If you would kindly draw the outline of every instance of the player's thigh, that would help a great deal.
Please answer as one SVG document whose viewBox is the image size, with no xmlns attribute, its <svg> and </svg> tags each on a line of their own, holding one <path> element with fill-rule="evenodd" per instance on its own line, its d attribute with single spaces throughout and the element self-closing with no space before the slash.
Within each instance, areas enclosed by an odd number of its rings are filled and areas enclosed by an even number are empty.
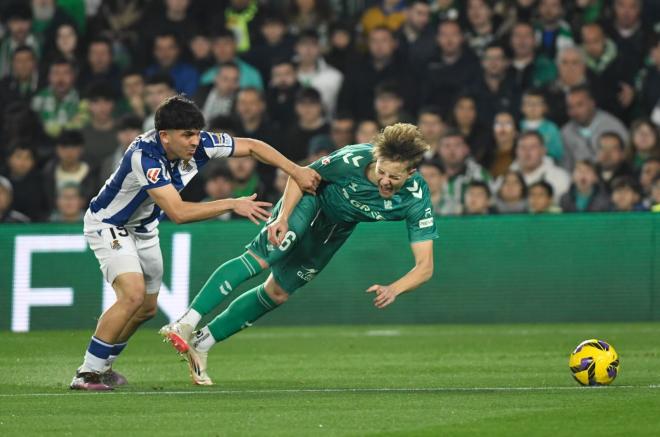
<svg viewBox="0 0 660 437">
<path fill-rule="evenodd" d="M 352 230 L 343 228 L 336 229 L 326 227 L 315 232 L 311 232 L 306 235 L 296 249 L 290 255 L 271 267 L 273 278 L 279 286 L 289 293 L 293 293 L 297 289 L 302 287 L 314 279 L 327 265 L 335 254 L 351 234 Z"/>
<path fill-rule="evenodd" d="M 294 209 L 291 214 L 288 221 L 289 229 L 285 235 L 281 245 L 277 247 L 273 246 L 268 240 L 267 223 L 251 243 L 245 248 L 267 263 L 272 266 L 284 258 L 295 249 L 306 234 L 314 220 L 320 213 L 320 208 L 318 204 L 318 200 L 313 196 L 309 195 L 305 195 Z M 268 222 L 272 222 L 277 216 L 281 205 L 279 202 L 273 213 L 273 218 Z"/>
<path fill-rule="evenodd" d="M 161 249 L 160 247 L 158 233 L 150 235 L 135 235 L 136 246 L 138 251 L 138 255 L 144 276 L 146 291 L 147 294 L 151 294 L 158 293 L 162 284 L 163 270 L 163 262 Z"/>
<path fill-rule="evenodd" d="M 142 273 L 132 272 L 126 272 L 118 275 L 115 279 L 112 285 L 117 296 L 117 300 L 129 305 L 135 309 L 141 308 L 145 301 L 145 294 L 146 290 L 144 277 Z"/>
<path fill-rule="evenodd" d="M 138 249 L 135 240 L 125 229 L 110 228 L 84 234 L 86 241 L 95 255 L 98 261 L 105 280 L 114 287 L 117 277 L 127 273 L 136 273 L 142 276 L 143 272 L 138 253 Z"/>
</svg>

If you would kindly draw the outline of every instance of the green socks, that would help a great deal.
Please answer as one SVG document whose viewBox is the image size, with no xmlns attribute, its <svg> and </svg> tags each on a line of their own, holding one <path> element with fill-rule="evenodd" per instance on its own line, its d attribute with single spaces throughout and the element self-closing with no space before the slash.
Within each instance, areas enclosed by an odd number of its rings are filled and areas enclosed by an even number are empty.
<svg viewBox="0 0 660 437">
<path fill-rule="evenodd" d="M 207 326 L 213 338 L 217 342 L 227 338 L 244 328 L 248 327 L 260 317 L 278 306 L 271 299 L 266 292 L 263 283 L 241 295 L 230 304 L 227 309 L 220 314 Z"/>
<path fill-rule="evenodd" d="M 229 293 L 243 282 L 252 277 L 257 275 L 262 269 L 258 262 L 246 252 L 239 257 L 229 260 L 219 267 L 211 276 L 194 299 L 190 307 L 202 316 L 209 313 L 220 304 Z"/>
</svg>

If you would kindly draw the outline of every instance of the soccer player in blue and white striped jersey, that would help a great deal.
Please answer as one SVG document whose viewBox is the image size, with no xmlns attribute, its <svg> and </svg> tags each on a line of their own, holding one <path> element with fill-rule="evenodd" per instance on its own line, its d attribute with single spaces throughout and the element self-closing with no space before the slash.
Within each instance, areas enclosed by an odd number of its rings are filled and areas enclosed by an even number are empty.
<svg viewBox="0 0 660 437">
<path fill-rule="evenodd" d="M 161 283 L 163 268 L 157 228 L 160 215 L 164 213 L 177 224 L 207 219 L 232 211 L 257 223 L 261 220 L 267 220 L 269 203 L 255 200 L 255 196 L 198 203 L 183 201 L 179 193 L 210 159 L 228 157 L 253 156 L 260 161 L 279 167 L 293 178 L 303 190 L 314 193 L 321 177 L 313 170 L 296 165 L 265 143 L 253 139 L 232 137 L 226 133 L 212 133 L 201 130 L 205 124 L 203 115 L 191 101 L 181 96 L 174 96 L 164 101 L 157 110 L 155 116 L 155 129 L 138 136 L 125 153 L 119 166 L 92 200 L 84 218 L 84 233 L 87 241 L 99 261 L 104 277 L 114 288 L 118 299 L 100 318 L 95 332 L 87 349 L 83 364 L 78 369 L 70 387 L 83 390 L 110 390 L 115 386 L 127 383 L 126 379 L 112 369 L 112 364 L 140 324 L 154 316 L 157 309 L 157 298 Z"/>
</svg>

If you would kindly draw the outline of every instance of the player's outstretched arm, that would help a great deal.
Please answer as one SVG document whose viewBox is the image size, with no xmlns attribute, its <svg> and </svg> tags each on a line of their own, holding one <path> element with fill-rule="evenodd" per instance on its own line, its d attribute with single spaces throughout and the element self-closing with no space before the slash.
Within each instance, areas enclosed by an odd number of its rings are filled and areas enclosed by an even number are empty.
<svg viewBox="0 0 660 437">
<path fill-rule="evenodd" d="M 297 183 L 293 182 L 291 176 L 287 181 L 287 183 L 282 198 L 282 204 L 278 215 L 274 221 L 267 226 L 268 235 L 268 239 L 270 243 L 277 247 L 281 244 L 284 237 L 288 231 L 288 218 L 303 196 L 303 193 Z"/>
<path fill-rule="evenodd" d="M 390 285 L 385 286 L 376 284 L 370 287 L 367 291 L 376 293 L 374 300 L 374 305 L 378 308 L 384 308 L 393 302 L 399 294 L 412 290 L 426 282 L 432 277 L 434 268 L 433 261 L 433 240 L 412 243 L 411 246 L 415 261 L 415 266 L 405 275 Z"/>
<path fill-rule="evenodd" d="M 286 173 L 299 185 L 302 190 L 314 195 L 321 180 L 321 178 L 317 172 L 311 168 L 298 166 L 283 155 L 278 151 L 263 141 L 249 138 L 235 138 L 235 147 L 233 156 L 252 156 L 256 159 L 264 163 L 281 168 Z"/>
<path fill-rule="evenodd" d="M 179 224 L 184 223 L 209 219 L 233 210 L 235 212 L 240 215 L 248 218 L 258 225 L 260 221 L 266 221 L 270 215 L 266 209 L 273 205 L 267 202 L 256 201 L 256 193 L 251 196 L 234 199 L 226 199 L 200 203 L 184 201 L 176 190 L 170 183 L 160 187 L 149 189 L 148 193 L 171 220 Z"/>
</svg>

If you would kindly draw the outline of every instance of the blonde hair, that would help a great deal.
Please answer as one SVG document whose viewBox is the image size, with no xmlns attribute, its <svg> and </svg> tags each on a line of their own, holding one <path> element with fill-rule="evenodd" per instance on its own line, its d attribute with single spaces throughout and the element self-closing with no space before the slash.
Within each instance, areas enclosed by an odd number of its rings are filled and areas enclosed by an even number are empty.
<svg viewBox="0 0 660 437">
<path fill-rule="evenodd" d="M 371 141 L 374 147 L 373 154 L 376 159 L 383 159 L 388 161 L 405 162 L 409 162 L 409 168 L 413 168 L 417 166 L 422 159 L 425 152 L 429 150 L 430 146 L 424 139 L 420 131 L 415 125 L 407 123 L 397 123 L 386 127 Z"/>
</svg>

